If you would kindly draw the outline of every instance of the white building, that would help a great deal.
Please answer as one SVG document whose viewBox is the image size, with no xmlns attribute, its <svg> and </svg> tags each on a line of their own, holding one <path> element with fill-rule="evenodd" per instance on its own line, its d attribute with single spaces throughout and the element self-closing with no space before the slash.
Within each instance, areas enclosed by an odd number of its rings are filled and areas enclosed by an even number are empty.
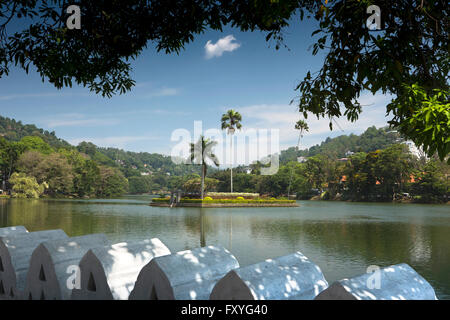
<svg viewBox="0 0 450 320">
<path fill-rule="evenodd" d="M 423 152 L 417 147 L 413 141 L 408 140 L 404 142 L 408 147 L 410 152 L 414 155 L 419 158 L 423 156 L 425 156 L 424 152 Z"/>
</svg>

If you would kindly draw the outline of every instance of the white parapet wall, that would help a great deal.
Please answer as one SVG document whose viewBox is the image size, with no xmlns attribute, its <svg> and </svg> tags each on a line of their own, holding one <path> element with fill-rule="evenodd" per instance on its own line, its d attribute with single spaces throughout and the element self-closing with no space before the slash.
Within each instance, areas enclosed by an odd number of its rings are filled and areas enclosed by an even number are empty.
<svg viewBox="0 0 450 320">
<path fill-rule="evenodd" d="M 130 300 L 207 300 L 216 282 L 222 278 L 228 272 L 239 267 L 239 263 L 236 259 L 229 251 L 222 247 L 208 246 L 179 252 L 169 255 L 155 258 L 143 268 L 138 277 L 134 289 L 130 295 Z"/>
<path fill-rule="evenodd" d="M 8 227 L 0 228 L 0 237 L 10 236 L 21 233 L 28 233 L 28 230 L 23 226 L 14 226 L 12 227 Z"/>
<path fill-rule="evenodd" d="M 20 299 L 21 294 L 25 288 L 26 280 L 26 275 L 29 267 L 32 254 L 34 250 L 40 243 L 51 240 L 68 238 L 64 231 L 60 230 L 50 230 L 46 231 L 29 232 L 21 233 L 16 233 L 10 236 L 4 237 L 0 237 L 0 299 Z"/>
<path fill-rule="evenodd" d="M 26 279 L 26 285 L 23 296 L 24 299 L 35 300 L 62 300 L 70 299 L 72 290 L 80 285 L 79 264 L 81 259 L 89 249 L 100 246 L 105 246 L 109 244 L 105 234 L 92 234 L 89 235 L 49 241 L 43 242 L 34 250 L 30 261 L 30 265 Z"/>
<path fill-rule="evenodd" d="M 273 259 L 269 259 L 263 262 L 233 270 L 228 273 L 217 283 L 212 291 L 210 298 L 212 300 L 286 300 L 290 299 L 299 300 L 312 300 L 321 292 L 329 286 L 320 268 L 300 252 L 296 253 Z"/>
<path fill-rule="evenodd" d="M 437 300 L 435 292 L 431 285 L 411 267 L 403 263 L 383 268 L 373 272 L 348 279 L 339 280 L 335 282 L 327 289 L 317 296 L 315 300 Z"/>
<path fill-rule="evenodd" d="M 72 299 L 77 300 L 128 300 L 130 293 L 133 289 L 139 273 L 143 267 L 149 263 L 153 258 L 170 254 L 170 250 L 157 238 L 128 242 L 123 242 L 108 246 L 94 248 L 89 250 L 80 261 L 81 285 L 81 289 L 73 289 L 72 294 Z"/>
</svg>

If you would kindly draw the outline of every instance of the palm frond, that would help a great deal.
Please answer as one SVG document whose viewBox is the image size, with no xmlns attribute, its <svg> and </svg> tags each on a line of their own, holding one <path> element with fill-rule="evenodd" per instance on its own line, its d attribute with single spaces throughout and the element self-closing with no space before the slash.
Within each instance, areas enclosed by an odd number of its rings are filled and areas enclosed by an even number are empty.
<svg viewBox="0 0 450 320">
<path fill-rule="evenodd" d="M 240 113 L 231 109 L 226 112 L 226 113 L 222 115 L 221 122 L 221 126 L 222 130 L 227 129 L 235 129 L 235 128 L 239 130 L 242 128 L 242 124 L 239 122 L 242 121 L 242 117 Z"/>
</svg>

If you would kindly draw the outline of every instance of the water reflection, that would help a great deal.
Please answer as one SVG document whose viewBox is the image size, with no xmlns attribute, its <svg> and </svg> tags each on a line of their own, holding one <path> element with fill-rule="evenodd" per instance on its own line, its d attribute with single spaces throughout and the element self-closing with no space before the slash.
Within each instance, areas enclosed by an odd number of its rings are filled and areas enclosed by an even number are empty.
<svg viewBox="0 0 450 320">
<path fill-rule="evenodd" d="M 200 208 L 200 245 L 201 247 L 205 247 L 206 245 L 205 228 L 205 216 L 204 209 L 202 208 Z"/>
<path fill-rule="evenodd" d="M 114 200 L 73 201 L 69 200 L 38 200 L 0 199 L 0 227 L 18 225 L 23 225 L 31 231 L 61 228 L 70 236 L 104 232 L 112 241 L 136 240 L 145 237 L 159 237 L 173 252 L 211 245 L 220 245 L 232 251 L 242 266 L 253 264 L 267 259 L 300 251 L 320 266 L 329 282 L 363 273 L 369 265 L 387 266 L 404 262 L 409 264 L 435 287 L 438 298 L 450 298 L 450 213 L 447 206 L 400 205 L 384 204 L 353 204 L 341 202 L 302 202 L 299 208 L 162 208 L 148 207 L 149 197 L 134 197 Z"/>
</svg>

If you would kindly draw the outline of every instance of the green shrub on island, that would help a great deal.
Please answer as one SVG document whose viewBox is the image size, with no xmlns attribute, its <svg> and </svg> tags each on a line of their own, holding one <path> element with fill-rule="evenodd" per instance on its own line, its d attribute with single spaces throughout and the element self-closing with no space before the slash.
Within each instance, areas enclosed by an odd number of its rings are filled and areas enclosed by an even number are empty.
<svg viewBox="0 0 450 320">
<path fill-rule="evenodd" d="M 288 203 L 295 203 L 295 200 L 278 199 L 272 198 L 274 199 L 214 199 L 207 197 L 203 199 L 190 199 L 182 198 L 179 203 L 205 203 L 212 204 L 216 203 L 221 204 L 240 204 L 238 203 L 255 204 Z M 169 203 L 171 198 L 153 198 L 152 201 L 156 203 Z"/>
<path fill-rule="evenodd" d="M 170 198 L 154 198 L 153 197 L 152 202 L 155 202 L 164 203 L 164 202 L 168 203 L 170 202 Z"/>
<path fill-rule="evenodd" d="M 215 203 L 232 204 L 245 203 L 250 204 L 255 203 L 253 204 L 272 203 L 295 203 L 295 200 L 290 200 L 270 199 L 245 199 L 241 200 L 235 199 L 215 199 L 207 201 L 207 203 Z M 189 203 L 202 203 L 206 201 L 199 199 L 191 199 L 189 200 L 183 200 L 180 202 Z"/>
<path fill-rule="evenodd" d="M 246 198 L 250 198 L 255 199 L 253 198 L 257 198 L 261 195 L 258 193 L 254 193 L 234 192 L 232 193 L 228 192 L 207 192 L 206 195 L 213 198 L 214 199 L 234 199 L 238 197 Z"/>
</svg>

